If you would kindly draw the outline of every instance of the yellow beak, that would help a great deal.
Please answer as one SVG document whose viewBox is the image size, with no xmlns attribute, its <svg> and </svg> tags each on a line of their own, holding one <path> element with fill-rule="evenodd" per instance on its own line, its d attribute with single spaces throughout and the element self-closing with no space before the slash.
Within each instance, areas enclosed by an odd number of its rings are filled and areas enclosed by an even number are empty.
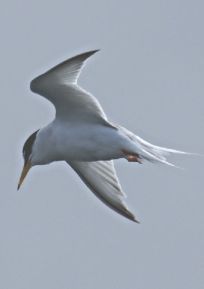
<svg viewBox="0 0 204 289">
<path fill-rule="evenodd" d="M 17 189 L 18 191 L 20 188 L 20 187 L 22 184 L 25 178 L 31 167 L 31 162 L 29 161 L 26 162 L 28 163 L 25 163 L 20 177 Z"/>
</svg>

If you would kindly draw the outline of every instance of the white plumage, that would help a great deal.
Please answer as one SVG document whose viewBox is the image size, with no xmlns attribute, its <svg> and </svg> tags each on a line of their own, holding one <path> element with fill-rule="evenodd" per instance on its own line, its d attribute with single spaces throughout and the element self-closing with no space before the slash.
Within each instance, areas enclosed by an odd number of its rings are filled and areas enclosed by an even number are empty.
<svg viewBox="0 0 204 289">
<path fill-rule="evenodd" d="M 41 95 L 51 101 L 55 107 L 56 111 L 56 116 L 53 122 L 38 131 L 26 147 L 24 152 L 25 164 L 29 162 L 29 167 L 20 177 L 19 188 L 27 172 L 31 166 L 46 164 L 55 161 L 65 160 L 76 172 L 84 182 L 92 191 L 97 196 L 110 207 L 119 213 L 132 220 L 137 222 L 134 216 L 128 209 L 124 201 L 124 194 L 122 190 L 114 168 L 113 159 L 125 158 L 129 161 L 142 162 L 143 159 L 154 162 L 158 162 L 173 165 L 166 161 L 165 155 L 171 153 L 185 153 L 155 146 L 143 140 L 124 128 L 109 122 L 102 108 L 96 98 L 77 85 L 77 81 L 82 68 L 86 59 L 98 50 L 94 50 L 74 57 L 58 65 L 47 72 L 34 79 L 31 83 L 31 90 Z"/>
</svg>

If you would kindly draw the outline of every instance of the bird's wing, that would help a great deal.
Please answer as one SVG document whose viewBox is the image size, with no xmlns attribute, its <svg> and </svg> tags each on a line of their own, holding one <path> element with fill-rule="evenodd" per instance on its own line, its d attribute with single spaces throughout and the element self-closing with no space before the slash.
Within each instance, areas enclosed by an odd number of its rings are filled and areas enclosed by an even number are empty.
<svg viewBox="0 0 204 289">
<path fill-rule="evenodd" d="M 133 221 L 137 222 L 134 215 L 130 212 L 123 199 L 124 199 L 125 195 L 122 190 L 118 179 L 115 170 L 114 166 L 113 161 L 105 161 L 89 162 L 67 161 L 67 162 L 75 171 L 79 175 L 82 180 L 95 195 L 103 202 L 111 208 L 120 214 Z"/>
<path fill-rule="evenodd" d="M 30 86 L 32 91 L 41 95 L 46 98 L 54 104 L 56 111 L 56 118 L 61 118 L 65 121 L 86 122 L 97 122 L 102 123 L 106 125 L 111 125 L 107 120 L 106 116 L 101 106 L 95 97 L 90 94 L 77 85 L 77 81 L 83 66 L 87 58 L 88 58 L 99 50 L 95 50 L 81 54 L 67 60 L 51 69 L 45 73 L 32 80 Z"/>
</svg>

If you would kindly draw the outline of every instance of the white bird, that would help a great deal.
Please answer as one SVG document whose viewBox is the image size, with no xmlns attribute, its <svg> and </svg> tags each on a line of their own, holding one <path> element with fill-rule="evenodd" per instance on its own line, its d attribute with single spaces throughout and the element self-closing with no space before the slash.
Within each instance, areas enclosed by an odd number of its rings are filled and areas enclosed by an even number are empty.
<svg viewBox="0 0 204 289">
<path fill-rule="evenodd" d="M 124 201 L 125 196 L 118 179 L 114 168 L 113 159 L 124 158 L 131 162 L 136 162 L 140 163 L 144 160 L 172 165 L 166 161 L 165 156 L 171 153 L 185 153 L 183 152 L 152 145 L 126 129 L 109 121 L 97 99 L 78 85 L 77 81 L 85 61 L 98 50 L 94 50 L 76 56 L 67 60 L 34 79 L 30 86 L 32 91 L 39 94 L 49 100 L 55 106 L 56 112 L 55 118 L 51 123 L 35 132 L 28 138 L 23 147 L 24 166 L 20 178 L 18 185 L 19 189 L 30 168 L 37 165 L 48 164 L 55 161 L 66 161 L 75 171 L 94 194 L 102 201 L 111 208 L 120 214 L 133 221 L 138 222 L 133 214 L 128 208 Z"/>
</svg>

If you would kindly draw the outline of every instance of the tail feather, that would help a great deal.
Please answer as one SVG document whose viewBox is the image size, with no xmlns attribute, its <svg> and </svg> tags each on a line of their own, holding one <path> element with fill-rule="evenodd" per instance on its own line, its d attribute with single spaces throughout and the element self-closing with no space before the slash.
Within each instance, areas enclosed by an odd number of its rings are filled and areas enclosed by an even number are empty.
<svg viewBox="0 0 204 289">
<path fill-rule="evenodd" d="M 166 156 L 170 155 L 171 154 L 181 154 L 190 155 L 191 153 L 186 152 L 168 148 L 157 146 L 154 145 L 148 142 L 137 136 L 135 136 L 135 137 L 140 145 L 143 152 L 145 153 L 144 158 L 145 158 L 150 161 L 155 161 L 171 166 L 176 167 L 178 166 L 176 166 L 170 162 L 167 161 Z M 147 159 L 146 157 L 147 154 Z"/>
<path fill-rule="evenodd" d="M 167 156 L 171 154 L 171 153 L 178 154 L 193 155 L 193 153 L 190 153 L 178 150 L 168 148 L 157 146 L 154 145 L 144 140 L 138 136 L 135 135 L 135 136 L 139 143 L 140 143 L 145 147 L 152 150 L 156 153 L 157 153 L 161 154 L 161 152 L 163 156 Z"/>
<path fill-rule="evenodd" d="M 131 140 L 136 144 L 138 152 L 137 150 L 137 152 L 140 156 L 143 159 L 147 160 L 151 162 L 155 162 L 162 163 L 173 167 L 177 167 L 175 165 L 167 161 L 166 156 L 170 155 L 171 154 L 177 154 L 194 155 L 194 154 L 186 152 L 173 149 L 156 146 L 144 140 L 140 137 L 136 135 L 124 128 L 122 128 L 120 127 Z"/>
<path fill-rule="evenodd" d="M 143 159 L 144 159 L 151 162 L 157 162 L 167 165 L 174 167 L 177 167 L 172 163 L 167 161 L 163 154 L 164 153 L 159 153 L 158 150 L 156 154 L 154 151 L 149 151 L 145 149 L 142 149 L 143 154 L 141 155 Z"/>
</svg>

